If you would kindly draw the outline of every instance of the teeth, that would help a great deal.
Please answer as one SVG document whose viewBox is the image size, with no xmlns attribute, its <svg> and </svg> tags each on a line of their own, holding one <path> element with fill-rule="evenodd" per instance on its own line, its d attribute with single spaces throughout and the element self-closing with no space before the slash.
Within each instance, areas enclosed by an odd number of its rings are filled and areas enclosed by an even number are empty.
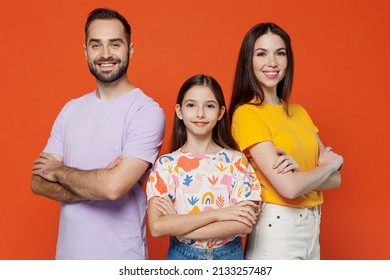
<svg viewBox="0 0 390 280">
<path fill-rule="evenodd" d="M 276 72 L 265 72 L 265 74 L 271 75 L 275 75 L 278 73 Z"/>
<path fill-rule="evenodd" d="M 102 67 L 110 67 L 114 64 L 101 64 Z"/>
</svg>

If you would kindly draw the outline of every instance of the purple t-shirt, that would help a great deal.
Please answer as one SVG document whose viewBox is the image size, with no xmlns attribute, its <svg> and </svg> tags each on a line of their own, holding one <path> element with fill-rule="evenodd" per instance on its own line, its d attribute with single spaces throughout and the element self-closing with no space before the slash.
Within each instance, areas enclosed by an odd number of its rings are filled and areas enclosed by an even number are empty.
<svg viewBox="0 0 390 280">
<path fill-rule="evenodd" d="M 159 105 L 137 88 L 122 96 L 111 100 L 102 100 L 97 98 L 95 91 L 79 98 L 69 101 L 64 107 L 55 121 L 49 140 L 44 152 L 62 156 L 64 165 L 84 170 L 104 168 L 115 158 L 120 155 L 137 158 L 153 163 L 159 153 L 165 126 L 165 116 Z M 73 203 L 61 203 L 61 209 L 56 259 L 146 259 L 147 254 L 146 247 L 145 217 L 146 205 L 145 195 L 140 181 L 131 191 L 116 201 L 84 201 Z"/>
</svg>

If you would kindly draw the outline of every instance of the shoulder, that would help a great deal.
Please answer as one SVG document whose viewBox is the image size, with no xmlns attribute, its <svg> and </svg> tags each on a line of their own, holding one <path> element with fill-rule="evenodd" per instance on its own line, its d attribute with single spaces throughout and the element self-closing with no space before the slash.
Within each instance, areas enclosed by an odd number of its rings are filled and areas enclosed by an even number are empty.
<svg viewBox="0 0 390 280">
<path fill-rule="evenodd" d="M 64 113 L 66 113 L 76 108 L 92 101 L 95 93 L 95 91 L 88 93 L 77 98 L 74 98 L 68 101 L 63 107 L 61 112 Z"/>
<path fill-rule="evenodd" d="M 233 118 L 247 118 L 260 117 L 266 113 L 266 106 L 261 105 L 249 104 L 245 104 L 240 106 L 234 111 L 233 116 Z"/>
<path fill-rule="evenodd" d="M 129 92 L 128 96 L 127 96 L 129 100 L 135 107 L 134 109 L 138 112 L 143 112 L 151 115 L 148 117 L 153 118 L 154 116 L 159 118 L 163 117 L 165 120 L 165 115 L 163 110 L 157 102 L 147 95 L 146 95 L 141 89 L 137 88 Z"/>
<path fill-rule="evenodd" d="M 302 105 L 295 103 L 291 103 L 289 104 L 289 108 L 290 114 L 291 112 L 294 116 L 294 114 L 303 115 L 308 115 L 307 111 Z"/>
<path fill-rule="evenodd" d="M 156 101 L 146 94 L 139 88 L 136 88 L 128 93 L 129 100 L 130 99 L 132 99 L 134 103 L 138 104 L 141 108 L 156 108 L 162 110 L 160 106 Z"/>
<path fill-rule="evenodd" d="M 242 104 L 244 105 L 240 105 L 235 111 L 234 114 L 239 113 L 237 114 L 241 114 L 249 112 L 254 112 L 258 111 L 261 107 L 262 106 L 257 106 L 253 104 Z"/>
<path fill-rule="evenodd" d="M 306 111 L 304 107 L 301 105 L 297 103 L 289 103 L 289 109 L 296 111 Z"/>
<path fill-rule="evenodd" d="M 145 94 L 140 89 L 136 88 L 128 93 L 125 97 L 125 101 L 123 105 L 127 111 L 127 119 L 131 125 L 135 124 L 139 127 L 143 127 L 145 131 L 146 130 L 157 130 L 161 133 L 165 128 L 165 124 L 166 120 L 164 112 L 157 102 Z"/>
<path fill-rule="evenodd" d="M 162 164 L 171 162 L 176 161 L 179 156 L 180 158 L 180 155 L 178 151 L 174 151 L 176 152 L 173 152 L 161 155 L 156 161 L 156 165 L 157 164 L 161 165 Z"/>
<path fill-rule="evenodd" d="M 229 158 L 229 161 L 235 161 L 239 160 L 244 159 L 246 160 L 246 156 L 241 152 L 236 150 L 228 149 L 224 148 L 226 149 L 221 150 L 219 153 L 220 156 L 225 156 L 223 157 Z"/>
</svg>

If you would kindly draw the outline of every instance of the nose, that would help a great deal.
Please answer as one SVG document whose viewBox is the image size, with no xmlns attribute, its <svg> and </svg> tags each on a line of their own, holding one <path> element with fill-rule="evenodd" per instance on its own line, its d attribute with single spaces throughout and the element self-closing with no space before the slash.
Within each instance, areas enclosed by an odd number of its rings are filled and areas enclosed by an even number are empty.
<svg viewBox="0 0 390 280">
<path fill-rule="evenodd" d="M 271 55 L 268 56 L 268 62 L 267 60 L 268 66 L 272 67 L 276 67 L 277 66 L 277 62 L 275 56 Z"/>
<path fill-rule="evenodd" d="M 102 49 L 102 56 L 105 58 L 111 57 L 112 54 L 111 53 L 110 47 L 108 46 L 104 46 Z"/>
<path fill-rule="evenodd" d="M 200 118 L 204 118 L 205 116 L 204 110 L 203 106 L 198 106 L 197 113 L 197 117 Z"/>
</svg>

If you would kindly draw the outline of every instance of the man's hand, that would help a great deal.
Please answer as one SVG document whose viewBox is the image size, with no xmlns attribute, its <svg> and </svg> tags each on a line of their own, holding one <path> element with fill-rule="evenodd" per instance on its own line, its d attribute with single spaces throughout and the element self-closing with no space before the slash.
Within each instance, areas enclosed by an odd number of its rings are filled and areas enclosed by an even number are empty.
<svg viewBox="0 0 390 280">
<path fill-rule="evenodd" d="M 35 175 L 38 175 L 47 180 L 53 182 L 58 182 L 57 178 L 56 177 L 56 171 L 63 167 L 64 167 L 63 163 L 50 154 L 45 153 L 41 153 L 39 159 L 35 160 L 32 168 L 33 172 L 31 172 Z"/>
</svg>

